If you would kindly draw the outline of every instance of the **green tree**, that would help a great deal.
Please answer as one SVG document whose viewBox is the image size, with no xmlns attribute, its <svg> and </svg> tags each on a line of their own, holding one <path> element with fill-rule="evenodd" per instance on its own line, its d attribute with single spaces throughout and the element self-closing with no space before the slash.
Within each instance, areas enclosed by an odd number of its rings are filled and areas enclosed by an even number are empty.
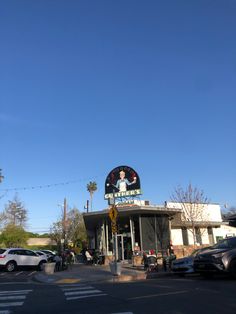
<svg viewBox="0 0 236 314">
<path fill-rule="evenodd" d="M 5 212 L 4 210 L 6 224 L 12 224 L 16 226 L 19 226 L 24 227 L 26 223 L 27 219 L 27 211 L 24 206 L 22 202 L 19 199 L 17 195 L 13 198 L 13 200 L 12 201 L 8 201 L 8 203 L 5 207 Z"/>
<path fill-rule="evenodd" d="M 62 249 L 62 241 L 64 238 L 64 230 L 63 221 L 62 219 L 53 223 L 50 229 L 50 238 L 56 242 L 57 244 L 57 249 L 60 253 Z"/>
<path fill-rule="evenodd" d="M 82 212 L 81 214 L 77 208 L 74 208 L 68 212 L 67 219 L 67 236 L 68 240 L 72 243 L 74 247 L 78 246 L 80 247 L 82 246 L 82 242 L 86 240 L 87 239 L 87 235 L 83 217 Z"/>
<path fill-rule="evenodd" d="M 69 242 L 70 243 L 75 247 L 77 246 L 81 247 L 83 241 L 87 239 L 86 231 L 82 214 L 81 214 L 77 208 L 74 208 L 67 212 L 66 220 L 64 223 L 64 218 L 62 214 L 62 216 L 59 220 L 53 223 L 50 229 L 50 238 L 55 241 L 56 241 L 59 252 L 62 248 L 61 243 L 62 245 L 62 240 L 65 240 L 65 245 L 63 246 L 67 247 Z"/>
<path fill-rule="evenodd" d="M 87 190 L 90 194 L 90 208 L 92 212 L 92 205 L 93 195 L 94 193 L 97 189 L 97 184 L 94 180 L 93 183 L 91 180 L 87 185 Z"/>
<path fill-rule="evenodd" d="M 0 243 L 6 247 L 24 247 L 27 243 L 28 235 L 26 231 L 20 226 L 17 226 L 13 224 L 8 224 L 3 230 L 0 236 Z"/>
</svg>

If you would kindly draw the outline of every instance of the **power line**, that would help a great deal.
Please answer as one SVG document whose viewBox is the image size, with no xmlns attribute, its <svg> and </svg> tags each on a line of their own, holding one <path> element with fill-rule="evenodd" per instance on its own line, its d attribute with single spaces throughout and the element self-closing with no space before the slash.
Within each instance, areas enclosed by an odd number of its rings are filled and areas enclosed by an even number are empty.
<svg viewBox="0 0 236 314">
<path fill-rule="evenodd" d="M 7 192 L 5 193 L 12 191 L 32 190 L 38 189 L 53 188 L 51 187 L 63 186 L 77 183 L 82 182 L 83 182 L 95 179 L 101 177 L 101 175 L 99 176 L 95 176 L 93 179 L 89 178 L 80 179 L 76 180 L 72 180 L 64 182 L 49 184 L 34 186 L 22 187 L 10 188 L 4 189 L 0 189 L 0 191 Z"/>
</svg>

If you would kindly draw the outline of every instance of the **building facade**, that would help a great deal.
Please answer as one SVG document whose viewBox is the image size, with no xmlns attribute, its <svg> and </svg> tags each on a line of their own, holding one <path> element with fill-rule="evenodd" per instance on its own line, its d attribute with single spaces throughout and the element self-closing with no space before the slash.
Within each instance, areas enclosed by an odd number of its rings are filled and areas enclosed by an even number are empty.
<svg viewBox="0 0 236 314">
<path fill-rule="evenodd" d="M 217 204 L 201 204 L 195 205 L 196 216 L 191 217 L 194 222 L 194 232 L 191 219 L 183 219 L 183 212 L 186 208 L 181 203 L 167 202 L 162 206 L 150 205 L 148 201 L 137 201 L 133 204 L 117 205 L 118 214 L 117 219 L 117 238 L 118 260 L 128 260 L 136 252 L 147 252 L 153 249 L 156 253 L 167 252 L 169 245 L 172 245 L 177 256 L 183 256 L 188 254 L 196 246 L 207 246 L 212 245 L 225 235 L 222 228 L 226 228 L 222 222 L 220 206 Z M 84 213 L 84 220 L 88 235 L 90 248 L 98 250 L 104 255 L 108 256 L 113 254 L 114 244 L 114 239 L 111 228 L 111 222 L 109 216 L 109 208 L 102 211 Z"/>
</svg>

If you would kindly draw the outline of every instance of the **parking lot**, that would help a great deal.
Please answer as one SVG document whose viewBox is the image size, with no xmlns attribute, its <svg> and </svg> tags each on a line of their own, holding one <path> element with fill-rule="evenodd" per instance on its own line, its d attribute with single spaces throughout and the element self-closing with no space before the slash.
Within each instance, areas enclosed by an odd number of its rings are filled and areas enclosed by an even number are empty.
<svg viewBox="0 0 236 314">
<path fill-rule="evenodd" d="M 33 277 L 38 271 L 34 268 L 18 268 L 17 271 L 9 273 L 2 269 L 0 271 L 0 283 L 7 282 L 26 282 L 31 281 Z"/>
</svg>

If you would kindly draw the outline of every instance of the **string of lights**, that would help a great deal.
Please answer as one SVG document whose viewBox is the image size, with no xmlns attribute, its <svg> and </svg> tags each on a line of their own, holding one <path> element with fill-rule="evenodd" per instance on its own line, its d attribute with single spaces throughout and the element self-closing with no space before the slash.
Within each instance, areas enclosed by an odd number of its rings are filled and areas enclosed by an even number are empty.
<svg viewBox="0 0 236 314">
<path fill-rule="evenodd" d="M 42 189 L 55 187 L 59 186 L 63 186 L 77 183 L 82 182 L 90 181 L 98 178 L 102 176 L 100 175 L 101 176 L 96 176 L 92 178 L 86 178 L 74 180 L 72 180 L 64 182 L 49 184 L 33 186 L 23 187 L 16 187 L 12 188 L 0 189 L 1 192 L 7 192 L 5 193 L 12 191 L 18 191 L 31 190 Z"/>
</svg>

